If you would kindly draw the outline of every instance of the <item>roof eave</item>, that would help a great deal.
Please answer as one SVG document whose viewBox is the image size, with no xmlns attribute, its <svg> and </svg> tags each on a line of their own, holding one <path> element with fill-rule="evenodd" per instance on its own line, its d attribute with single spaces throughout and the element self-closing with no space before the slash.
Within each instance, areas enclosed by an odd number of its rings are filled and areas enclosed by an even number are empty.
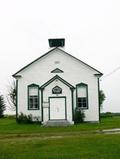
<svg viewBox="0 0 120 159">
<path fill-rule="evenodd" d="M 90 68 L 95 71 L 99 73 L 98 74 L 104 75 L 102 74 L 104 73 L 102 73 L 96 69 L 84 62 L 72 55 L 63 50 L 59 48 L 58 49 L 62 51 L 63 51 L 63 52 L 77 60 Z"/>
<path fill-rule="evenodd" d="M 28 64 L 24 67 L 22 68 L 14 74 L 11 76 L 15 77 L 17 77 L 15 76 L 29 66 L 40 59 L 41 58 L 45 56 L 49 53 L 56 49 L 56 47 L 52 49 L 46 53 L 36 59 Z"/>
<path fill-rule="evenodd" d="M 14 75 L 16 74 L 12 75 L 12 77 L 17 78 L 21 78 L 23 76 L 19 75 Z"/>
<path fill-rule="evenodd" d="M 104 75 L 101 73 L 97 74 L 95 74 L 93 75 L 99 78 Z"/>
</svg>

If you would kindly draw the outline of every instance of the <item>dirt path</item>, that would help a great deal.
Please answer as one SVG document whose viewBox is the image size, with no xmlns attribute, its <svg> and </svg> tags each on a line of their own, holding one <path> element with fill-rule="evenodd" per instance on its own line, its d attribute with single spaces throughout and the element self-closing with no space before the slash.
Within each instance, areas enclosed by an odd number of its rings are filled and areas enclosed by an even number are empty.
<svg viewBox="0 0 120 159">
<path fill-rule="evenodd" d="M 101 133 L 106 134 L 120 134 L 120 128 L 115 128 L 113 129 L 105 129 L 100 131 Z"/>
<path fill-rule="evenodd" d="M 88 131 L 72 132 L 68 133 L 70 132 L 62 133 L 48 133 L 50 134 L 41 133 L 25 134 L 0 134 L 0 140 L 12 140 L 16 139 L 19 140 L 24 139 L 22 140 L 27 139 L 34 139 L 32 138 L 41 140 L 54 139 L 67 138 L 76 137 L 74 136 L 78 137 L 82 135 L 86 136 L 85 135 L 101 134 L 120 134 L 120 128 L 116 128 L 114 129 L 106 129 L 102 130 Z"/>
</svg>

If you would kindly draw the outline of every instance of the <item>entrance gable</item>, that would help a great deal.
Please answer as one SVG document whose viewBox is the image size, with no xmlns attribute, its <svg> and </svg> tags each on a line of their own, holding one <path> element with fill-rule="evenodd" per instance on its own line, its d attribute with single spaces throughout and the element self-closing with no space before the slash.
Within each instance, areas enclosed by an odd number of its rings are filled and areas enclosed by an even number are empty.
<svg viewBox="0 0 120 159">
<path fill-rule="evenodd" d="M 42 121 L 55 120 L 59 119 L 70 120 L 68 121 L 73 120 L 74 107 L 73 104 L 73 95 L 74 87 L 66 81 L 62 79 L 62 78 L 57 75 L 51 79 L 41 86 L 42 96 L 42 104 L 41 108 L 42 114 Z"/>
<path fill-rule="evenodd" d="M 45 89 L 44 88 L 55 80 L 58 79 L 59 80 L 70 88 L 73 89 L 74 89 L 76 88 L 69 83 L 60 77 L 60 76 L 57 75 L 55 76 L 41 86 L 41 89 Z"/>
</svg>

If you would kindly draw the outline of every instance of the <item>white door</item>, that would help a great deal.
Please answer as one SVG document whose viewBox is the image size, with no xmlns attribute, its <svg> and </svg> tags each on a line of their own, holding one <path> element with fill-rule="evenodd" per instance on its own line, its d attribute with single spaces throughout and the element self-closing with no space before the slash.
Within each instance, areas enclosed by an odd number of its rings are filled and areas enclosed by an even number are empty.
<svg viewBox="0 0 120 159">
<path fill-rule="evenodd" d="M 65 110 L 66 112 L 65 107 L 65 98 L 63 97 L 59 97 L 61 98 L 50 98 L 50 120 L 55 119 L 65 119 Z"/>
</svg>

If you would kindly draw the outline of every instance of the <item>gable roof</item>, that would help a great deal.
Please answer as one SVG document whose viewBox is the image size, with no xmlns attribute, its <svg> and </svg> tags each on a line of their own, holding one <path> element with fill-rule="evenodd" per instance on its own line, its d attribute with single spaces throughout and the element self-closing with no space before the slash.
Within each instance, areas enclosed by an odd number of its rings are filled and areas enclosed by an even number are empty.
<svg viewBox="0 0 120 159">
<path fill-rule="evenodd" d="M 16 77 L 17 74 L 21 72 L 21 71 L 25 69 L 35 62 L 44 57 L 53 51 L 57 49 L 63 52 L 73 58 L 87 66 L 97 72 L 99 73 L 97 74 L 104 75 L 102 73 L 89 65 L 77 58 L 63 50 L 57 47 L 56 47 L 52 49 L 46 53 L 36 59 L 21 69 L 11 76 Z"/>
<path fill-rule="evenodd" d="M 60 77 L 61 76 L 56 75 L 55 76 L 41 86 L 40 88 L 43 89 L 52 82 L 57 79 L 59 80 L 70 88 L 73 89 L 74 89 L 76 88 L 69 83 Z"/>
</svg>

